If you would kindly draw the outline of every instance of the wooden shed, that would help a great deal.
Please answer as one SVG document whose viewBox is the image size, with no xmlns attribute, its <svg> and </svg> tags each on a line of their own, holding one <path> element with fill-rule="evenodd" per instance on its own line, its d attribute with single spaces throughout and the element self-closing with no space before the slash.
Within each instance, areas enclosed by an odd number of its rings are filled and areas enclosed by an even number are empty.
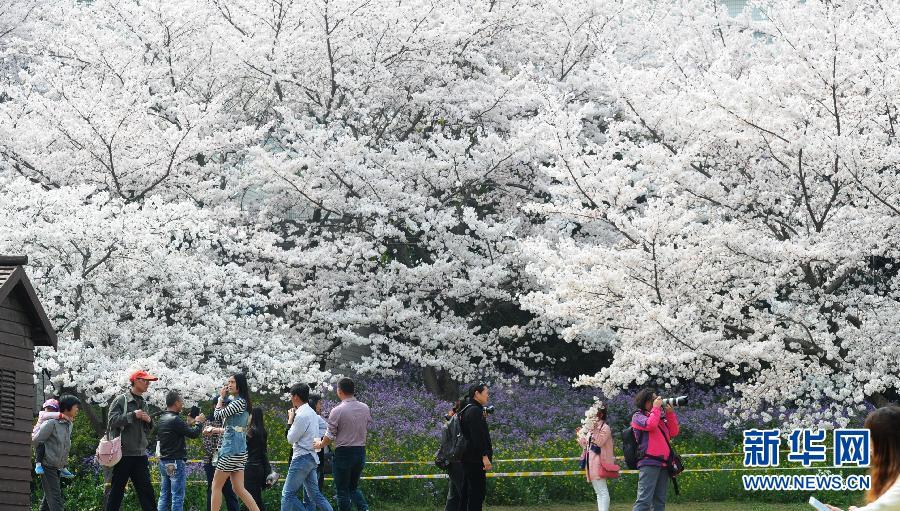
<svg viewBox="0 0 900 511">
<path fill-rule="evenodd" d="M 31 456 L 31 432 L 33 425 L 35 406 L 34 362 L 34 350 L 36 346 L 56 346 L 56 334 L 49 321 L 23 268 L 27 261 L 25 256 L 0 256 L 0 496 L 0 511 L 30 511 L 30 495 L 32 475 Z"/>
</svg>

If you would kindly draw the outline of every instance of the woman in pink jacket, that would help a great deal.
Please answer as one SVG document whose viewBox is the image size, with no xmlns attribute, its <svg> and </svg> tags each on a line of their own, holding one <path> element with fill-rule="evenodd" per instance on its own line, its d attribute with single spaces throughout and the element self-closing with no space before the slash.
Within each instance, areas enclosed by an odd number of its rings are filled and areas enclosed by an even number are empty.
<svg viewBox="0 0 900 511">
<path fill-rule="evenodd" d="M 679 434 L 679 422 L 674 409 L 668 405 L 663 409 L 662 400 L 653 389 L 644 388 L 635 396 L 634 403 L 638 410 L 634 412 L 631 423 L 638 445 L 639 455 L 643 454 L 637 464 L 639 474 L 637 496 L 633 511 L 663 511 L 666 505 L 667 491 L 670 475 L 668 471 L 671 453 L 669 442 Z"/>
<path fill-rule="evenodd" d="M 613 440 L 611 429 L 607 422 L 607 406 L 598 400 L 592 407 L 587 410 L 582 426 L 576 430 L 578 441 L 583 448 L 582 459 L 586 461 L 585 465 L 586 477 L 593 487 L 597 497 L 598 511 L 609 511 L 610 498 L 607 483 L 607 478 L 618 477 L 618 467 L 615 463 Z"/>
</svg>

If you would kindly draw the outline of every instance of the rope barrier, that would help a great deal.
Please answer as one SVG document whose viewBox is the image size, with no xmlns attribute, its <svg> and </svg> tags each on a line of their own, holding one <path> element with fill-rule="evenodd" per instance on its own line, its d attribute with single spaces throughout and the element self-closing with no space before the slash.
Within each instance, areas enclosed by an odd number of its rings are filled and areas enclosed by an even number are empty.
<svg viewBox="0 0 900 511">
<path fill-rule="evenodd" d="M 578 461 L 581 457 L 545 457 L 543 458 L 519 458 L 499 459 L 494 461 L 494 463 L 531 462 L 549 462 Z M 430 465 L 434 462 L 430 460 L 410 460 L 406 461 L 366 461 L 366 465 Z M 682 454 L 681 457 L 707 457 L 720 456 L 743 455 L 743 452 L 722 452 L 718 453 L 694 453 Z M 289 461 L 278 460 L 269 462 L 272 464 L 289 464 Z M 196 459 L 186 460 L 190 463 L 200 463 L 204 460 Z M 150 457 L 150 461 L 157 461 L 157 457 Z M 786 453 L 791 451 L 782 451 Z"/>
<path fill-rule="evenodd" d="M 532 471 L 510 472 L 488 472 L 485 477 L 492 478 L 525 477 L 570 476 L 585 476 L 584 470 L 567 470 L 565 471 Z M 773 471 L 819 470 L 815 467 L 768 467 L 762 468 L 744 467 L 742 468 L 704 468 L 684 469 L 684 473 L 733 472 L 743 472 L 760 471 L 764 472 Z M 410 474 L 396 475 L 362 476 L 360 480 L 393 480 L 416 479 L 445 479 L 449 477 L 445 472 L 435 474 Z M 828 467 L 827 470 L 839 470 L 858 469 L 858 467 Z M 620 474 L 639 474 L 639 470 L 620 470 Z M 206 484 L 205 480 L 188 480 L 187 484 Z M 283 484 L 284 478 L 279 478 L 277 485 Z M 326 476 L 325 480 L 332 480 L 331 476 Z M 153 480 L 152 483 L 159 484 L 159 480 Z"/>
</svg>

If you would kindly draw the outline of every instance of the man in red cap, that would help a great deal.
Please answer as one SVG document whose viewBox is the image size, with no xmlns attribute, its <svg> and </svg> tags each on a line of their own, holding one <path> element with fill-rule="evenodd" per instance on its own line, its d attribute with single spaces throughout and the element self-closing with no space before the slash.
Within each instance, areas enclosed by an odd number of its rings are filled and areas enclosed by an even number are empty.
<svg viewBox="0 0 900 511">
<path fill-rule="evenodd" d="M 151 482 L 149 460 L 147 452 L 148 435 L 153 426 L 152 418 L 146 410 L 146 404 L 143 396 L 152 381 L 159 379 L 142 369 L 132 373 L 129 378 L 131 386 L 129 391 L 115 398 L 110 405 L 108 417 L 108 433 L 111 438 L 121 436 L 122 459 L 113 467 L 110 482 L 110 489 L 106 507 L 106 511 L 120 511 L 127 481 L 131 480 L 137 498 L 143 511 L 156 511 L 157 499 Z"/>
</svg>

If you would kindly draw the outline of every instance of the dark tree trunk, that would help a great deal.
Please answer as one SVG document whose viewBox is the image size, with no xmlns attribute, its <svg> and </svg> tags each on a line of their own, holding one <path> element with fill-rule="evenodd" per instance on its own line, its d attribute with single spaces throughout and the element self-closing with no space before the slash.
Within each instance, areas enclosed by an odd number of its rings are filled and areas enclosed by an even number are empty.
<svg viewBox="0 0 900 511">
<path fill-rule="evenodd" d="M 71 388 L 65 393 L 69 393 L 77 397 L 81 402 L 79 407 L 79 411 L 88 417 L 92 428 L 98 438 L 106 433 L 106 416 L 105 409 L 96 404 L 90 402 L 87 396 L 82 393 L 73 391 Z"/>
<path fill-rule="evenodd" d="M 892 405 L 893 404 L 884 394 L 880 393 L 876 393 L 867 397 L 867 400 L 877 408 L 880 408 Z"/>
<path fill-rule="evenodd" d="M 425 367 L 423 376 L 426 389 L 435 395 L 444 400 L 452 402 L 459 398 L 459 390 L 457 382 L 454 381 L 445 370 L 439 370 L 432 367 Z"/>
</svg>

